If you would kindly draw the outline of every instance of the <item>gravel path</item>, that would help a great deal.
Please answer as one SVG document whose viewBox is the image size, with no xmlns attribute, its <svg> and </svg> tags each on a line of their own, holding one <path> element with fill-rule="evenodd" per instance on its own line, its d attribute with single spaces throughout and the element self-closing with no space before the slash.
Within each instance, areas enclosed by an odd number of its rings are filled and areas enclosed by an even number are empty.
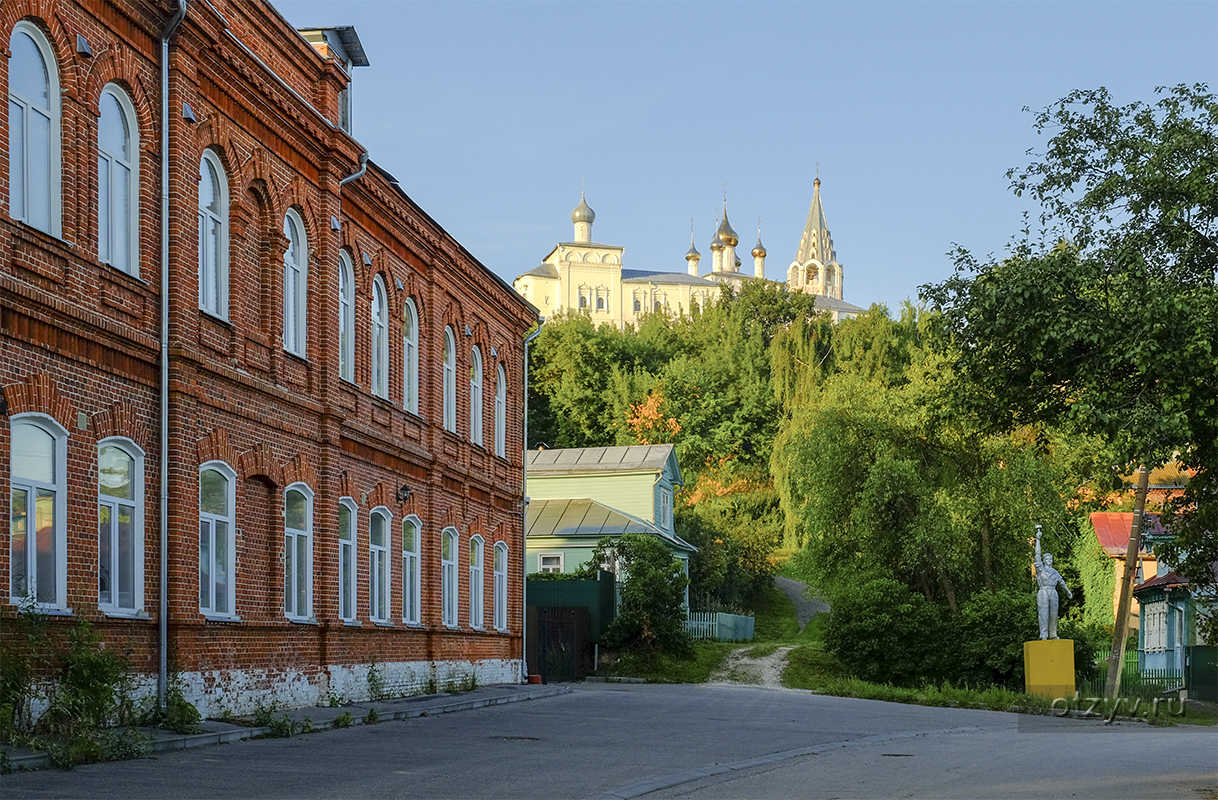
<svg viewBox="0 0 1218 800">
<path fill-rule="evenodd" d="M 748 655 L 753 649 L 753 645 L 734 649 L 718 669 L 711 675 L 708 682 L 741 685 L 751 685 L 776 688 L 782 686 L 781 678 L 787 664 L 787 655 L 794 646 L 783 646 L 778 648 L 770 655 L 757 658 Z"/>
<path fill-rule="evenodd" d="M 820 599 L 807 597 L 808 585 L 802 582 L 777 575 L 774 580 L 777 587 L 791 600 L 795 607 L 799 626 L 801 633 L 812 618 L 818 614 L 827 612 L 831 609 L 828 604 Z"/>
</svg>

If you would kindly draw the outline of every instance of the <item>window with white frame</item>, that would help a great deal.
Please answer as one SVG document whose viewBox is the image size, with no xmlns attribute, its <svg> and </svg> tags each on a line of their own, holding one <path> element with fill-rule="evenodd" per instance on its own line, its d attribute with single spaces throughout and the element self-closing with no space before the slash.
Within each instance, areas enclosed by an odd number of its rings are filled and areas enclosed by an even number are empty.
<svg viewBox="0 0 1218 800">
<path fill-rule="evenodd" d="M 564 572 L 564 553 L 543 553 L 538 555 L 538 572 L 545 573 L 560 573 Z"/>
<path fill-rule="evenodd" d="M 420 555 L 422 522 L 415 515 L 409 515 L 403 520 L 402 529 L 403 605 L 403 621 L 408 624 L 420 624 L 421 590 Z"/>
<path fill-rule="evenodd" d="M 200 609 L 203 613 L 219 616 L 235 617 L 235 495 L 236 473 L 224 462 L 209 462 L 200 469 L 199 554 L 200 589 L 199 593 Z"/>
<path fill-rule="evenodd" d="M 458 532 L 452 528 L 445 528 L 441 534 L 441 579 L 442 621 L 445 626 L 456 627 L 458 623 L 458 599 L 457 564 Z"/>
<path fill-rule="evenodd" d="M 388 342 L 388 316 L 386 290 L 383 278 L 378 273 L 373 280 L 371 305 L 370 342 L 371 390 L 377 397 L 388 398 L 389 351 Z"/>
<path fill-rule="evenodd" d="M 417 309 L 412 298 L 407 298 L 404 304 L 402 329 L 403 347 L 403 403 L 405 410 L 417 414 L 419 410 L 418 403 L 418 373 L 419 327 Z"/>
<path fill-rule="evenodd" d="M 386 509 L 379 508 L 372 511 L 370 519 L 369 552 L 370 556 L 369 567 L 369 590 L 370 618 L 375 622 L 388 622 L 390 610 L 390 569 L 388 553 L 388 546 L 390 515 Z"/>
<path fill-rule="evenodd" d="M 312 559 L 312 492 L 305 484 L 292 484 L 285 493 L 285 552 L 284 609 L 287 616 L 294 619 L 309 619 L 312 615 L 311 573 Z"/>
<path fill-rule="evenodd" d="M 16 23 L 10 41 L 8 71 L 9 98 L 8 115 L 9 137 L 9 213 L 11 218 L 53 235 L 60 236 L 60 95 L 58 70 L 53 51 L 44 35 L 35 25 L 23 20 Z"/>
<path fill-rule="evenodd" d="M 356 617 L 357 565 L 357 510 L 353 501 L 348 498 L 340 500 L 338 512 L 339 552 L 339 617 L 345 621 L 354 621 Z"/>
<path fill-rule="evenodd" d="M 198 230 L 198 259 L 199 306 L 201 310 L 221 318 L 228 318 L 228 195 L 226 175 L 218 156 L 212 150 L 206 150 L 200 162 Z"/>
<path fill-rule="evenodd" d="M 1143 636 L 1143 645 L 1146 652 L 1156 653 L 1165 651 L 1167 647 L 1167 605 L 1165 600 L 1143 604 L 1141 608 L 1142 622 L 1144 627 Z"/>
<path fill-rule="evenodd" d="M 10 501 L 10 594 L 14 603 L 30 597 L 41 607 L 63 609 L 66 603 L 66 445 L 68 432 L 50 417 L 39 414 L 15 415 L 11 422 Z"/>
<path fill-rule="evenodd" d="M 470 382 L 470 439 L 474 444 L 483 445 L 483 373 L 481 352 L 479 346 L 474 346 L 471 351 Z"/>
<path fill-rule="evenodd" d="M 355 340 L 355 285 L 353 264 L 346 250 L 340 252 L 339 279 L 339 363 L 340 378 L 354 382 Z"/>
<path fill-rule="evenodd" d="M 284 217 L 284 234 L 289 243 L 284 254 L 283 277 L 283 342 L 285 351 L 304 358 L 307 353 L 307 272 L 308 246 L 303 220 L 295 209 L 290 209 Z"/>
<path fill-rule="evenodd" d="M 484 550 L 481 536 L 476 535 L 469 540 L 469 623 L 472 628 L 482 628 L 484 619 L 483 580 L 484 576 L 483 565 Z"/>
<path fill-rule="evenodd" d="M 496 630 L 503 631 L 507 630 L 507 575 L 508 547 L 505 542 L 496 542 L 494 549 L 493 580 L 493 623 Z"/>
<path fill-rule="evenodd" d="M 665 530 L 671 530 L 673 523 L 672 515 L 673 511 L 672 500 L 673 502 L 672 490 L 666 487 L 660 486 L 659 491 L 660 510 L 658 523 L 660 527 Z"/>
<path fill-rule="evenodd" d="M 504 365 L 499 363 L 496 370 L 495 421 L 495 454 L 502 458 L 506 456 L 506 379 Z"/>
<path fill-rule="evenodd" d="M 125 92 L 111 83 L 105 87 L 98 102 L 101 110 L 98 133 L 98 255 L 100 261 L 133 275 L 138 275 L 138 131 L 136 127 L 134 109 Z"/>
<path fill-rule="evenodd" d="M 99 495 L 98 540 L 98 604 L 103 611 L 133 614 L 143 608 L 143 562 L 144 540 L 143 535 L 144 451 L 129 440 L 114 438 L 102 439 L 98 449 Z"/>
<path fill-rule="evenodd" d="M 456 355 L 455 339 L 451 327 L 446 326 L 444 332 L 443 383 L 443 413 L 445 430 L 455 433 L 457 429 L 456 418 Z"/>
</svg>

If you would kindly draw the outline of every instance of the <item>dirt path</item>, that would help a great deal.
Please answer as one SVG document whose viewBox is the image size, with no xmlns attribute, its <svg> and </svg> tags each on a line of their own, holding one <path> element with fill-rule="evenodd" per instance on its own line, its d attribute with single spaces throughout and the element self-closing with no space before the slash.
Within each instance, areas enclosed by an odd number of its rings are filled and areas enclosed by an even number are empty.
<svg viewBox="0 0 1218 800">
<path fill-rule="evenodd" d="M 710 683 L 726 683 L 740 685 L 753 685 L 767 687 L 782 687 L 781 678 L 787 664 L 787 656 L 793 646 L 778 647 L 772 654 L 757 658 L 750 657 L 748 653 L 757 645 L 749 645 L 732 651 L 717 670 L 709 678 Z"/>
<path fill-rule="evenodd" d="M 774 579 L 776 587 L 784 593 L 792 602 L 795 606 L 800 632 L 805 628 L 809 620 L 818 614 L 827 612 L 831 609 L 828 604 L 821 599 L 807 597 L 808 585 L 802 582 L 777 575 Z"/>
</svg>

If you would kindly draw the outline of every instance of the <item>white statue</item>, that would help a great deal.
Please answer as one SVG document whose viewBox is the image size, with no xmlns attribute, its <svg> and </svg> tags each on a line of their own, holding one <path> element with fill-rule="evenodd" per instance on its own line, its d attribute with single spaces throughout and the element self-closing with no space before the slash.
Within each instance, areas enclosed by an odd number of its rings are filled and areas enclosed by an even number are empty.
<svg viewBox="0 0 1218 800">
<path fill-rule="evenodd" d="M 1036 525 L 1034 566 L 1036 580 L 1038 585 L 1037 599 L 1040 639 L 1058 639 L 1057 628 L 1059 601 L 1057 590 L 1058 584 L 1064 589 L 1067 597 L 1072 599 L 1072 593 L 1057 570 L 1052 567 L 1053 557 L 1050 553 L 1041 554 L 1041 525 Z"/>
</svg>

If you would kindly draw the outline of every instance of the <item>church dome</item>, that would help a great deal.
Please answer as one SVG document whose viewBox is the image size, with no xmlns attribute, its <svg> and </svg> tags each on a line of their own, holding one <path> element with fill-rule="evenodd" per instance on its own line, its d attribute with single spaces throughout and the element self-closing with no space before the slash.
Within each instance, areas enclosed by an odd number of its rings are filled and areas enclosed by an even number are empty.
<svg viewBox="0 0 1218 800">
<path fill-rule="evenodd" d="M 588 206 L 581 192 L 581 202 L 573 211 L 571 217 L 573 224 L 586 223 L 590 224 L 594 222 L 595 218 L 595 212 Z"/>
<path fill-rule="evenodd" d="M 767 257 L 767 252 L 762 243 L 759 235 L 757 243 L 751 252 L 754 257 Z"/>
<path fill-rule="evenodd" d="M 701 255 L 697 250 L 693 242 L 691 236 L 691 245 L 685 256 L 686 261 L 693 259 L 700 259 Z"/>
<path fill-rule="evenodd" d="M 719 233 L 717 231 L 710 244 L 710 248 L 712 251 L 723 250 L 725 245 Z"/>
<path fill-rule="evenodd" d="M 727 214 L 725 209 L 722 221 L 717 232 L 718 238 L 727 246 L 735 247 L 739 242 L 739 237 L 729 224 Z"/>
</svg>

